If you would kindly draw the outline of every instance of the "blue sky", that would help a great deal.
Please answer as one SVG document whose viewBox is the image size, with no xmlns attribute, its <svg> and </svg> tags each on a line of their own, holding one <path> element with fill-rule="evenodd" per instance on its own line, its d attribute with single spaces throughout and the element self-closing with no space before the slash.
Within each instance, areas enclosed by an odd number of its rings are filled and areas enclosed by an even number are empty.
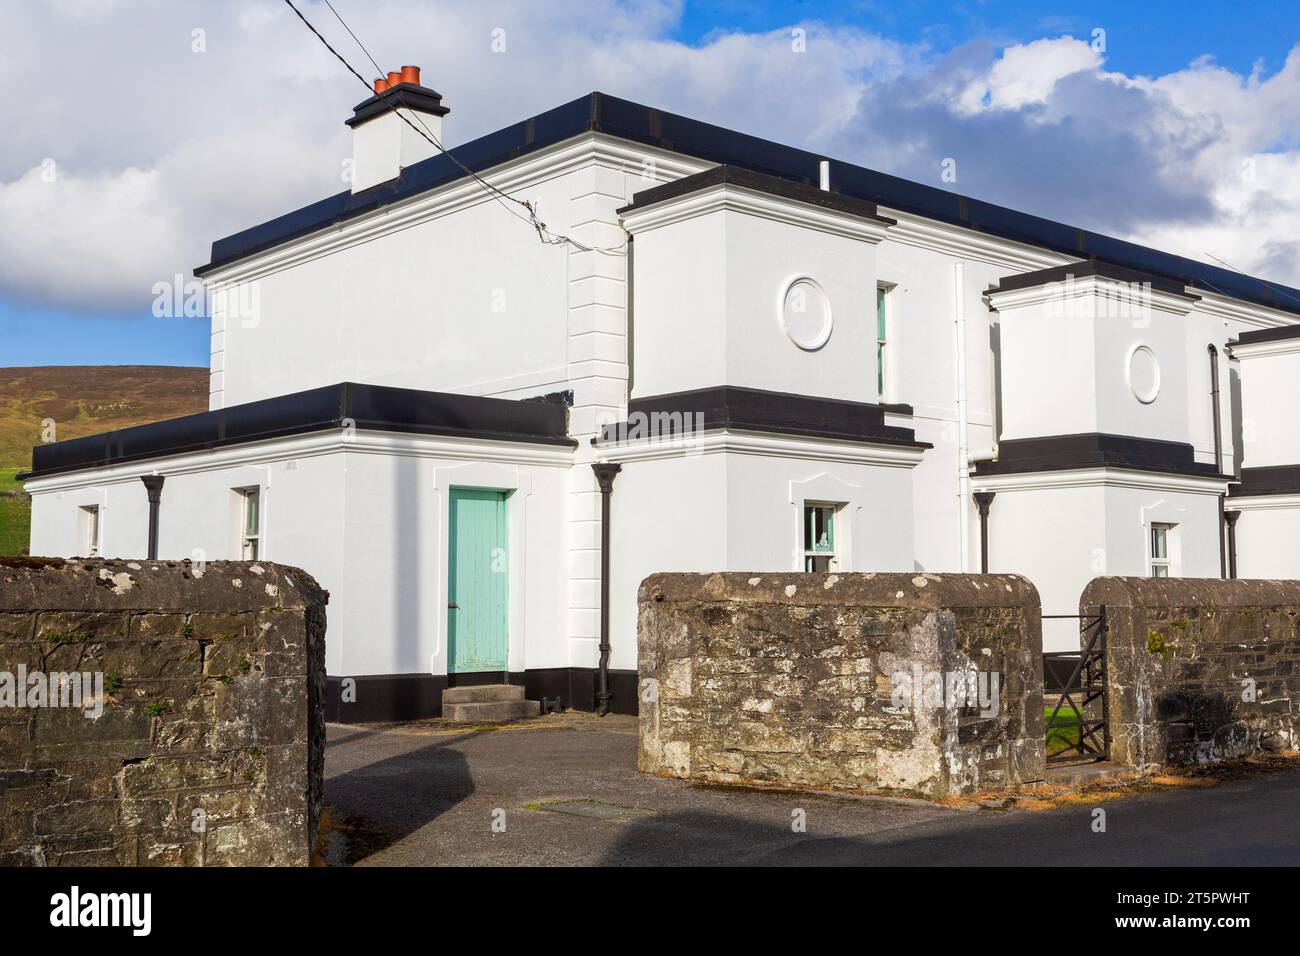
<svg viewBox="0 0 1300 956">
<path fill-rule="evenodd" d="M 1231 2 L 1200 0 L 1095 0 L 1085 3 L 1040 3 L 993 0 L 949 3 L 896 0 L 826 0 L 822 3 L 793 0 L 717 0 L 705 3 L 687 3 L 676 37 L 684 42 L 700 43 L 718 31 L 760 32 L 815 18 L 832 25 L 855 26 L 908 43 L 927 43 L 941 52 L 972 40 L 985 39 L 999 43 L 1020 42 L 1067 33 L 1084 38 L 1097 26 L 1106 29 L 1108 67 L 1128 74 L 1147 75 L 1176 71 L 1204 54 L 1238 73 L 1249 73 L 1258 60 L 1270 71 L 1279 68 L 1299 35 L 1300 5 L 1282 0 L 1235 0 Z"/>
<path fill-rule="evenodd" d="M 938 157 L 960 157 L 960 192 L 1208 261 L 1220 257 L 1246 272 L 1300 285 L 1300 50 L 1300 3 L 1111 2 L 1064 4 L 761 0 L 588 0 L 560 6 L 519 0 L 335 0 L 381 60 L 421 64 L 453 109 L 448 128 L 452 145 L 596 89 L 923 181 L 931 181 Z M 111 4 L 67 2 L 0 6 L 7 62 L 0 62 L 0 114 L 12 117 L 0 155 L 0 366 L 62 364 L 208 364 L 207 320 L 153 317 L 151 288 L 206 261 L 210 241 L 339 191 L 339 160 L 351 150 L 342 122 L 358 98 L 354 83 L 276 0 L 176 0 L 161 7 L 132 0 Z M 86 110 L 85 83 L 42 83 L 48 62 L 81 64 L 99 98 L 120 108 Z M 319 0 L 302 0 L 303 9 L 360 67 L 365 61 Z M 509 57 L 490 54 L 485 39 L 500 24 L 512 31 Z M 808 26 L 808 57 L 791 57 L 788 29 Z M 202 57 L 190 47 L 195 23 L 206 30 Z M 1105 30 L 1104 55 L 1089 52 L 1095 28 Z M 56 163 L 57 185 L 42 185 L 41 170 Z M 1240 183 L 1244 163 L 1252 164 L 1249 190 Z"/>
<path fill-rule="evenodd" d="M 209 360 L 210 327 L 207 318 L 155 318 L 146 310 L 144 316 L 104 314 L 93 311 L 71 312 L 33 307 L 15 307 L 0 300 L 0 367 L 58 365 L 173 365 L 206 366 Z"/>
</svg>

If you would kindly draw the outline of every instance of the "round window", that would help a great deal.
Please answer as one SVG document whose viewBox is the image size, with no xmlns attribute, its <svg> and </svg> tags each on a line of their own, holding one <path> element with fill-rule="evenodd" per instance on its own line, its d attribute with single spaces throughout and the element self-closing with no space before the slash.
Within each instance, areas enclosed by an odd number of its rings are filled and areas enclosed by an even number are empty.
<svg viewBox="0 0 1300 956">
<path fill-rule="evenodd" d="M 830 337 L 833 323 L 829 299 L 823 289 L 813 279 L 802 277 L 794 280 L 787 286 L 781 304 L 781 319 L 783 329 L 792 342 L 800 348 L 809 351 L 820 349 Z"/>
<path fill-rule="evenodd" d="M 1145 345 L 1137 345 L 1129 353 L 1126 372 L 1128 384 L 1132 392 L 1140 403 L 1149 404 L 1155 401 L 1161 385 L 1161 373 L 1159 364 L 1152 350 Z"/>
</svg>

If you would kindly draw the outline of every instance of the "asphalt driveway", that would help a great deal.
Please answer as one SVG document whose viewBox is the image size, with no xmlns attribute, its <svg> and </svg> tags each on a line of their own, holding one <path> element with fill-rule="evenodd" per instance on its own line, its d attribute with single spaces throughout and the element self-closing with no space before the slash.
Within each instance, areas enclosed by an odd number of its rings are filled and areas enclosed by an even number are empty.
<svg viewBox="0 0 1300 956">
<path fill-rule="evenodd" d="M 1095 832 L 1093 806 L 1082 804 L 1048 810 L 953 809 L 917 799 L 810 794 L 701 785 L 636 773 L 636 724 L 633 718 L 566 714 L 540 718 L 504 729 L 451 727 L 437 722 L 381 728 L 330 725 L 326 763 L 327 861 L 335 865 L 1044 865 L 1280 865 L 1300 864 L 1300 770 L 1240 776 L 1210 788 L 1175 788 L 1104 802 L 1106 832 Z"/>
</svg>

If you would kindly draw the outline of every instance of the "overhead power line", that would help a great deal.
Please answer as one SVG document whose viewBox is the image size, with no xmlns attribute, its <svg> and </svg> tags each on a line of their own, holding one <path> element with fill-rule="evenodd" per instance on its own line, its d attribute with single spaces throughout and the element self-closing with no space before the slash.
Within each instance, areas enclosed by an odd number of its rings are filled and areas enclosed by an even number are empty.
<svg viewBox="0 0 1300 956">
<path fill-rule="evenodd" d="M 1236 268 L 1236 267 L 1222 259 L 1206 251 L 1204 254 L 1230 270 L 1239 274 L 1247 278 L 1255 278 Z M 1273 291 L 1281 294 L 1287 298 L 1300 304 L 1300 299 L 1297 299 L 1282 288 L 1272 283 L 1267 283 L 1268 287 Z M 1222 294 L 1227 295 L 1229 293 L 1224 292 L 1206 281 L 1210 286 Z"/>
<path fill-rule="evenodd" d="M 479 174 L 463 163 L 441 144 L 416 111 L 410 111 L 420 125 L 416 126 L 401 109 L 396 109 L 395 113 L 413 130 L 449 159 L 453 164 L 485 190 L 489 195 L 512 215 L 534 228 L 540 240 L 546 244 L 570 244 L 583 251 L 593 251 L 610 255 L 626 255 L 623 250 L 597 247 L 582 243 L 568 236 L 552 232 L 538 215 L 533 203 L 510 195 L 484 180 Z M 373 86 L 330 43 L 303 14 L 291 0 L 284 0 L 297 17 L 340 63 L 373 95 Z M 385 73 L 357 36 L 346 23 L 330 1 L 325 0 L 326 5 L 380 73 Z M 516 212 L 506 203 L 513 203 L 526 211 L 526 217 Z M 396 102 L 404 105 L 399 91 Z"/>
</svg>

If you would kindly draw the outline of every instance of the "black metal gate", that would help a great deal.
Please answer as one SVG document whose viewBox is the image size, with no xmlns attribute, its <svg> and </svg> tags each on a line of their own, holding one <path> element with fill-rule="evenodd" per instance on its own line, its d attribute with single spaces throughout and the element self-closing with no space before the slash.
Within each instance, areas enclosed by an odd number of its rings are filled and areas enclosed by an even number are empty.
<svg viewBox="0 0 1300 956">
<path fill-rule="evenodd" d="M 1080 652 L 1053 652 L 1043 654 L 1046 700 L 1056 697 L 1055 706 L 1045 714 L 1048 764 L 1109 760 L 1111 742 L 1107 690 L 1106 652 L 1107 628 L 1106 608 L 1103 604 L 1094 618 L 1077 615 L 1043 615 L 1044 619 L 1075 619 L 1080 621 Z"/>
</svg>

